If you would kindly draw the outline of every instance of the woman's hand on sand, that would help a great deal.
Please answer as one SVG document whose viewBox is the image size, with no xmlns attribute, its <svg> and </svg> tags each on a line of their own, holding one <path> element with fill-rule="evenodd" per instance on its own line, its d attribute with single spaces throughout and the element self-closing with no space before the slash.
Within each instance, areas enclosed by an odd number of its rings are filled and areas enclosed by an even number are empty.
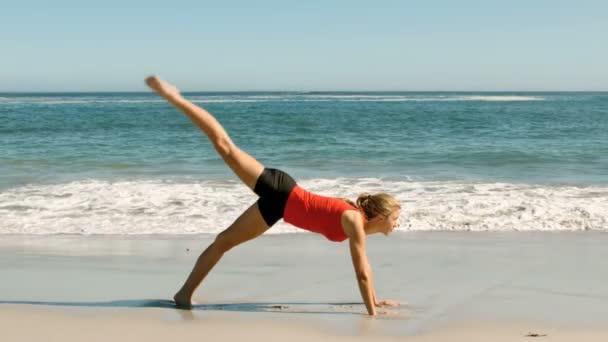
<svg viewBox="0 0 608 342">
<path fill-rule="evenodd" d="M 179 91 L 176 87 L 165 81 L 164 81 L 156 76 L 150 76 L 145 79 L 145 83 L 153 90 L 155 91 L 161 96 L 165 98 L 170 101 L 175 100 L 181 98 L 181 95 Z"/>
<path fill-rule="evenodd" d="M 378 307 L 395 307 L 400 305 L 400 303 L 395 301 L 387 300 L 382 300 L 384 301 L 379 301 L 375 303 L 375 306 Z"/>
</svg>

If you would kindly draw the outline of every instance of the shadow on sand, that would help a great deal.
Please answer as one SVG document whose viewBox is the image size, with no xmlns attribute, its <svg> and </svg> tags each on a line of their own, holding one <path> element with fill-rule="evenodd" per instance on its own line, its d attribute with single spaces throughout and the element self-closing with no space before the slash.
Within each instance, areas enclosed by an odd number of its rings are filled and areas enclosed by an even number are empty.
<svg viewBox="0 0 608 342">
<path fill-rule="evenodd" d="M 172 309 L 182 311 L 223 311 L 246 312 L 267 312 L 280 313 L 303 314 L 361 314 L 362 303 L 309 303 L 301 302 L 279 303 L 236 303 L 214 304 L 195 304 L 189 309 L 176 307 L 174 302 L 170 300 L 154 299 L 130 299 L 128 300 L 100 301 L 81 302 L 83 301 L 72 302 L 66 301 L 4 301 L 0 300 L 0 304 L 17 305 L 54 306 L 91 308 L 155 308 Z"/>
</svg>

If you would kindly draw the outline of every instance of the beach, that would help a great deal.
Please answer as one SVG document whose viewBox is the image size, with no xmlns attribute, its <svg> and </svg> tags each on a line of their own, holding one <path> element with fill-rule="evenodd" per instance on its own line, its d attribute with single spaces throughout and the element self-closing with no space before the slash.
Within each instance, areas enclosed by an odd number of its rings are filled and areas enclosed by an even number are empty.
<svg viewBox="0 0 608 342">
<path fill-rule="evenodd" d="M 519 341 L 608 342 L 608 46 L 606 42 L 608 1 L 561 4 L 553 1 L 298 1 L 81 2 L 59 1 L 34 3 L 13 1 L 2 5 L 3 60 L 0 64 L 0 342 L 189 341 L 338 341 L 503 342 Z M 400 304 L 377 309 L 378 316 L 367 315 L 370 298 Z M 203 275 L 191 309 L 176 308 L 173 297 L 183 304 Z M 223 237 L 197 262 L 218 235 Z M 351 209 L 362 212 L 363 224 Z M 217 266 L 207 272 L 226 248 Z"/>
<path fill-rule="evenodd" d="M 217 116 L 237 144 L 268 167 L 277 167 L 289 173 L 305 188 L 317 194 L 354 200 L 361 193 L 389 192 L 403 205 L 401 224 L 391 236 L 370 235 L 366 243 L 377 297 L 403 303 L 389 314 L 368 318 L 356 282 L 347 243 L 333 243 L 280 221 L 263 236 L 228 252 L 196 292 L 193 311 L 177 310 L 170 301 L 204 248 L 258 198 L 229 171 L 206 138 L 178 111 L 151 93 L 104 93 L 0 94 L 0 136 L 5 143 L 0 151 L 0 322 L 4 338 L 11 341 L 152 340 L 182 339 L 251 340 L 311 340 L 514 341 L 534 339 L 552 341 L 605 341 L 608 312 L 608 272 L 605 267 L 608 224 L 607 134 L 608 93 L 492 92 L 199 92 L 185 95 Z"/>
<path fill-rule="evenodd" d="M 371 318 L 366 315 L 357 288 L 347 243 L 330 243 L 313 234 L 281 234 L 264 236 L 238 247 L 226 254 L 196 293 L 194 310 L 176 310 L 170 300 L 204 247 L 212 241 L 213 235 L 173 236 L 85 236 L 73 235 L 41 236 L 5 235 L 0 244 L 0 262 L 3 280 L 0 284 L 0 313 L 4 334 L 12 341 L 26 341 L 50 338 L 63 341 L 90 340 L 117 340 L 213 337 L 238 341 L 243 338 L 303 340 L 312 337 L 329 340 L 363 339 L 378 340 L 449 341 L 455 338 L 506 341 L 527 340 L 530 333 L 549 341 L 565 341 L 576 338 L 588 341 L 605 340 L 608 311 L 608 271 L 602 265 L 608 254 L 605 247 L 608 237 L 604 232 L 483 232 L 398 232 L 389 237 L 373 236 L 368 237 L 368 256 L 372 267 L 377 297 L 402 302 L 400 307 L 389 308 L 393 314 Z"/>
</svg>

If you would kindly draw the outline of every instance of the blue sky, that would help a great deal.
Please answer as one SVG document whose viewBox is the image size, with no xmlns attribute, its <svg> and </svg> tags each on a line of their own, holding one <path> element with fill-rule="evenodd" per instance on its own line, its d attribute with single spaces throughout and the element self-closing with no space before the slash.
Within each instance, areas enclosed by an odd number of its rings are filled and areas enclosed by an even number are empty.
<svg viewBox="0 0 608 342">
<path fill-rule="evenodd" d="M 158 74 L 175 83 L 183 90 L 470 90 L 608 90 L 608 1 L 521 1 L 456 1 L 438 0 L 416 1 L 288 1 L 124 1 L 107 0 L 91 5 L 84 1 L 53 1 L 3 0 L 0 13 L 0 91 L 145 91 L 142 79 L 149 74 Z"/>
</svg>

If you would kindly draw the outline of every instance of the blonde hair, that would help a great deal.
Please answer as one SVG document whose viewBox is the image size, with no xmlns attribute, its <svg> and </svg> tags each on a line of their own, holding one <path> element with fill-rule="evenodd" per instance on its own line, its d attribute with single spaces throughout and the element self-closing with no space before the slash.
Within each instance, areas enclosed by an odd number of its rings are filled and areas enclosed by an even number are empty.
<svg viewBox="0 0 608 342">
<path fill-rule="evenodd" d="M 400 203 L 391 195 L 384 193 L 371 194 L 367 193 L 360 194 L 355 202 L 345 198 L 342 199 L 351 205 L 363 211 L 366 219 L 371 219 L 379 215 L 388 216 L 396 209 L 401 209 Z"/>
</svg>

